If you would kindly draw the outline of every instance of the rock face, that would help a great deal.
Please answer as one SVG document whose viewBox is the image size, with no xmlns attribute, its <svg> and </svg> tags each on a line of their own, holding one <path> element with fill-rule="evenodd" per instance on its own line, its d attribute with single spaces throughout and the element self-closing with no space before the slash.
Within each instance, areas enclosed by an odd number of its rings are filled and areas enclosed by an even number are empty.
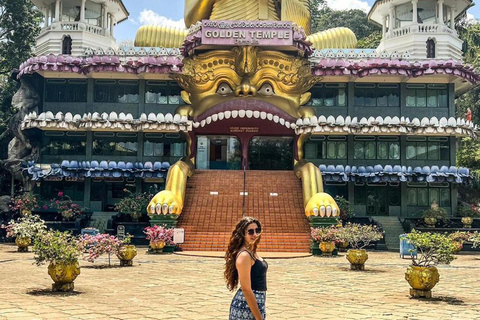
<svg viewBox="0 0 480 320">
<path fill-rule="evenodd" d="M 26 158 L 32 154 L 32 147 L 26 136 L 25 136 L 21 130 L 21 123 L 24 117 L 30 112 L 37 110 L 40 100 L 40 95 L 36 90 L 30 79 L 25 77 L 20 80 L 21 84 L 19 89 L 12 98 L 12 107 L 18 111 L 9 123 L 9 128 L 15 136 L 9 143 L 8 152 L 8 161 L 17 161 Z"/>
<path fill-rule="evenodd" d="M 10 196 L 6 195 L 4 196 L 0 196 L 0 213 L 7 212 L 9 211 L 9 207 L 8 206 L 10 202 Z"/>
</svg>

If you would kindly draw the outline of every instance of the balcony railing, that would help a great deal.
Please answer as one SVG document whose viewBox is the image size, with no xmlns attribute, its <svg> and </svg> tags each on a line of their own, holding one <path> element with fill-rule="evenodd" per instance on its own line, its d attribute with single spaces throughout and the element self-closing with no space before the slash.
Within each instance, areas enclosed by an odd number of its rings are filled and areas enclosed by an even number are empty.
<svg viewBox="0 0 480 320">
<path fill-rule="evenodd" d="M 385 39 L 391 38 L 395 38 L 405 36 L 411 34 L 431 34 L 446 33 L 457 36 L 457 32 L 446 25 L 442 24 L 413 24 L 411 25 L 394 29 L 392 33 L 387 32 Z"/>
<path fill-rule="evenodd" d="M 49 31 L 81 31 L 90 33 L 103 36 L 112 37 L 109 30 L 93 25 L 87 24 L 83 22 L 59 21 L 61 22 L 55 22 L 51 25 L 47 27 L 42 29 L 41 34 Z"/>
</svg>

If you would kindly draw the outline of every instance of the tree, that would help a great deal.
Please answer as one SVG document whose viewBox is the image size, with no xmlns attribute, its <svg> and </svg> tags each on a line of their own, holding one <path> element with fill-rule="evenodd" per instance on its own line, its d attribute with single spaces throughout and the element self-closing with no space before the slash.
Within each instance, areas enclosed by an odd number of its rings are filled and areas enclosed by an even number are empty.
<svg viewBox="0 0 480 320">
<path fill-rule="evenodd" d="M 382 32 L 380 27 L 368 21 L 367 14 L 363 11 L 358 9 L 344 10 L 333 10 L 329 8 L 324 0 L 314 0 L 311 7 L 312 25 L 312 32 L 324 31 L 331 28 L 340 27 L 346 27 L 351 29 L 355 34 L 360 41 L 378 31 Z"/>
</svg>

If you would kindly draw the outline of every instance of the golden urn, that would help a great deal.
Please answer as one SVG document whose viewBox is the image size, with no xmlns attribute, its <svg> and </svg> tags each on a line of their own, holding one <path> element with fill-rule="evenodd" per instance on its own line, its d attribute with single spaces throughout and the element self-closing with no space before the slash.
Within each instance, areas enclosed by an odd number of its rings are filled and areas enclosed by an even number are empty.
<svg viewBox="0 0 480 320">
<path fill-rule="evenodd" d="M 48 273 L 54 282 L 52 285 L 52 291 L 61 291 L 65 292 L 69 291 L 73 291 L 74 287 L 74 283 L 73 282 L 80 273 L 80 267 L 78 261 L 68 263 L 51 263 L 48 267 Z"/>
<path fill-rule="evenodd" d="M 463 222 L 464 228 L 471 228 L 473 223 L 473 217 L 462 217 L 461 220 L 462 224 Z"/>
<path fill-rule="evenodd" d="M 117 256 L 120 260 L 120 266 L 132 266 L 133 264 L 133 259 L 137 254 L 137 250 L 135 246 L 133 245 L 124 245 L 120 247 L 118 251 Z"/>
<path fill-rule="evenodd" d="M 437 218 L 433 217 L 425 217 L 424 220 L 427 226 L 431 228 L 434 228 L 437 222 Z"/>
<path fill-rule="evenodd" d="M 18 247 L 18 251 L 21 252 L 28 252 L 28 246 L 31 245 L 31 238 L 29 237 L 16 237 L 15 242 L 15 243 Z"/>
<path fill-rule="evenodd" d="M 322 251 L 322 255 L 325 256 L 331 256 L 333 252 L 335 249 L 335 243 L 333 242 L 320 242 L 319 245 L 320 250 Z"/>
<path fill-rule="evenodd" d="M 164 248 L 166 244 L 164 241 L 150 241 L 150 246 L 152 250 L 160 250 Z"/>
<path fill-rule="evenodd" d="M 436 267 L 426 267 L 414 266 L 410 265 L 407 269 L 405 274 L 405 278 L 411 286 L 410 293 L 411 297 L 420 297 L 431 298 L 431 290 L 439 281 L 440 276 Z"/>
<path fill-rule="evenodd" d="M 351 266 L 351 270 L 365 270 L 364 265 L 365 263 L 368 259 L 368 255 L 365 249 L 351 249 L 347 251 L 346 259 L 350 262 Z"/>
</svg>

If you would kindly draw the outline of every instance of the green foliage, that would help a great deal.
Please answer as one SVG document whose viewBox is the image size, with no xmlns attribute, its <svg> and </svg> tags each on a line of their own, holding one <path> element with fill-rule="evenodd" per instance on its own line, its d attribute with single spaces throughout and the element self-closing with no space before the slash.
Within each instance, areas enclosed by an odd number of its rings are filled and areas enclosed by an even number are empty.
<svg viewBox="0 0 480 320">
<path fill-rule="evenodd" d="M 457 153 L 457 165 L 480 171 L 480 139 L 473 139 L 468 137 L 462 139 L 460 147 Z"/>
<path fill-rule="evenodd" d="M 480 213 L 471 206 L 462 205 L 458 207 L 457 212 L 458 216 L 465 217 L 480 217 Z"/>
<path fill-rule="evenodd" d="M 382 39 L 382 31 L 378 30 L 365 37 L 358 40 L 357 48 L 373 49 L 378 47 Z"/>
<path fill-rule="evenodd" d="M 421 232 L 414 230 L 409 234 L 407 234 L 407 238 L 410 244 L 411 244 L 417 248 L 418 255 L 416 258 L 412 255 L 412 264 L 415 266 L 428 267 L 435 266 L 439 264 L 448 264 L 455 259 L 454 253 L 457 248 L 453 241 L 448 235 L 444 234 L 425 232 Z"/>
<path fill-rule="evenodd" d="M 422 212 L 422 218 L 436 218 L 438 221 L 443 220 L 441 221 L 446 222 L 450 219 L 446 210 L 440 207 L 437 208 L 431 208 Z"/>
<path fill-rule="evenodd" d="M 336 202 L 340 210 L 340 219 L 344 221 L 353 216 L 353 210 L 351 205 L 350 202 L 341 196 L 336 196 L 334 199 Z"/>
<path fill-rule="evenodd" d="M 314 0 L 311 7 L 312 21 L 312 32 L 323 31 L 330 28 L 341 27 L 345 27 L 349 28 L 354 32 L 358 39 L 362 40 L 368 37 L 372 37 L 372 39 L 363 41 L 374 45 L 372 33 L 381 32 L 381 28 L 368 21 L 367 14 L 363 11 L 358 9 L 344 10 L 331 10 L 326 4 L 324 0 Z M 376 46 L 372 47 L 376 49 Z"/>
<path fill-rule="evenodd" d="M 476 247 L 480 246 L 480 234 L 477 230 L 476 232 L 470 235 L 472 236 L 468 239 L 472 242 L 472 247 L 474 248 L 478 248 Z"/>
<path fill-rule="evenodd" d="M 77 262 L 81 252 L 76 239 L 74 236 L 67 232 L 54 231 L 50 230 L 39 235 L 34 241 L 33 251 L 35 254 L 34 258 L 37 265 L 40 265 L 46 262 L 50 262 L 54 264 L 60 263 L 65 264 Z"/>
<path fill-rule="evenodd" d="M 118 210 L 121 213 L 130 215 L 134 218 L 141 218 L 142 214 L 146 212 L 147 207 L 153 195 L 148 193 L 138 193 L 140 194 L 133 193 L 127 189 L 123 189 L 127 194 L 127 196 L 121 199 L 119 203 L 118 202 L 114 210 Z"/>
<path fill-rule="evenodd" d="M 29 215 L 31 216 L 20 217 L 17 221 L 11 220 L 7 227 L 7 237 L 13 237 L 13 236 L 21 238 L 29 238 L 33 239 L 39 235 L 46 230 L 45 220 L 44 222 L 38 215 Z"/>
<path fill-rule="evenodd" d="M 383 233 L 378 226 L 372 225 L 364 225 L 348 223 L 345 226 L 338 229 L 338 238 L 348 242 L 353 249 L 362 249 L 366 247 L 373 241 L 377 241 L 383 238 Z"/>
<path fill-rule="evenodd" d="M 457 242 L 461 242 L 468 241 L 471 236 L 471 234 L 467 232 L 463 231 L 456 231 L 450 234 L 449 233 L 449 237 L 452 241 Z"/>
</svg>

